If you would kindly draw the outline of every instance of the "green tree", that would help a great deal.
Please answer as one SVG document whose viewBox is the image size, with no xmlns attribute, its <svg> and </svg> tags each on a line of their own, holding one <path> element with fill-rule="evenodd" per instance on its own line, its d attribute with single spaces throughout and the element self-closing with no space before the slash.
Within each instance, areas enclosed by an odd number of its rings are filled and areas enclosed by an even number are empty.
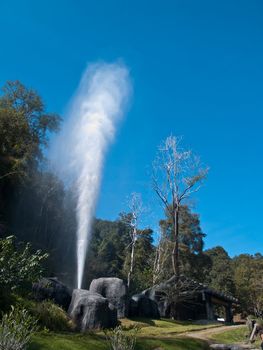
<svg viewBox="0 0 263 350">
<path fill-rule="evenodd" d="M 43 159 L 43 151 L 47 144 L 51 132 L 57 131 L 60 123 L 60 117 L 54 114 L 46 112 L 44 104 L 39 95 L 33 90 L 27 88 L 17 80 L 13 82 L 7 82 L 3 89 L 0 98 L 0 221 L 1 225 L 0 234 L 3 236 L 6 232 L 10 231 L 10 225 L 12 222 L 12 216 L 14 208 L 14 204 L 20 200 L 19 196 L 24 185 L 29 187 L 32 176 L 38 171 Z"/>
<path fill-rule="evenodd" d="M 229 293 L 230 294 L 235 295 L 236 290 L 234 280 L 234 273 L 231 259 L 226 251 L 220 246 L 219 246 L 209 249 L 204 252 L 206 256 L 208 256 L 211 260 L 211 267 L 207 273 L 206 283 L 213 288 L 220 291 Z"/>
<path fill-rule="evenodd" d="M 112 221 L 97 219 L 94 220 L 92 231 L 92 236 L 86 262 L 84 277 L 85 279 L 84 283 L 85 283 L 87 287 L 93 278 L 97 278 L 102 276 L 109 277 L 117 277 L 126 278 L 123 274 L 123 266 L 126 256 L 126 248 L 129 243 L 129 231 L 127 227 L 120 218 L 118 220 Z"/>
<path fill-rule="evenodd" d="M 179 211 L 178 229 L 179 233 L 179 243 L 180 265 L 180 271 L 187 276 L 195 279 L 203 283 L 204 276 L 203 271 L 208 262 L 207 258 L 203 253 L 204 240 L 205 235 L 202 231 L 198 214 L 191 212 L 188 206 L 184 205 L 181 205 Z M 160 220 L 161 239 L 155 253 L 163 254 L 165 257 L 162 263 L 162 267 L 160 270 L 159 280 L 169 279 L 174 273 L 173 269 L 170 263 L 170 256 L 172 255 L 173 245 L 173 220 L 170 211 L 166 210 L 166 219 Z"/>
<path fill-rule="evenodd" d="M 236 295 L 239 299 L 242 311 L 246 311 L 248 314 L 252 314 L 258 317 L 263 317 L 263 279 L 262 275 L 263 265 L 263 256 L 259 253 L 254 255 L 242 254 L 238 256 L 233 259 L 234 279 L 235 284 L 236 288 Z"/>
<path fill-rule="evenodd" d="M 0 98 L 0 162 L 1 166 L 0 171 L 0 179 L 7 177 L 12 177 L 15 175 L 24 176 L 30 166 L 43 158 L 43 148 L 47 145 L 50 132 L 57 131 L 59 126 L 60 118 L 58 115 L 46 112 L 44 104 L 39 95 L 33 90 L 27 88 L 18 81 L 8 81 L 2 90 L 4 92 Z"/>
</svg>

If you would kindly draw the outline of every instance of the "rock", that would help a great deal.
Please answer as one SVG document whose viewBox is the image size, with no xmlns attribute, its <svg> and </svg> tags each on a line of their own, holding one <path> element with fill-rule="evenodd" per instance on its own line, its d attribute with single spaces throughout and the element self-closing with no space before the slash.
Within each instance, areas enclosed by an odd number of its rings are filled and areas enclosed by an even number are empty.
<svg viewBox="0 0 263 350">
<path fill-rule="evenodd" d="M 159 312 L 157 303 L 149 298 L 143 294 L 137 294 L 133 296 L 132 297 L 130 303 L 130 312 L 129 312 L 131 317 L 135 316 L 149 318 L 158 319 L 160 318 L 160 314 Z"/>
<path fill-rule="evenodd" d="M 57 304 L 62 307 L 66 310 L 68 309 L 71 299 L 71 297 L 72 293 L 70 289 L 56 278 L 43 278 L 38 282 L 33 284 L 32 290 L 33 292 L 33 296 L 37 301 L 50 300 L 54 301 Z"/>
<path fill-rule="evenodd" d="M 117 317 L 122 318 L 126 317 L 128 313 L 128 304 L 127 287 L 123 280 L 118 278 L 110 278 L 101 278 L 95 279 L 91 282 L 89 291 L 98 293 L 109 300 L 109 303 L 113 305 L 117 310 Z"/>
<path fill-rule="evenodd" d="M 73 292 L 71 301 L 68 312 L 70 316 L 75 322 L 79 330 L 83 332 L 88 329 L 95 329 L 112 328 L 117 325 L 117 310 L 113 306 L 109 304 L 108 300 L 99 294 L 89 291 L 81 289 L 75 289 Z"/>
<path fill-rule="evenodd" d="M 163 291 L 165 288 L 165 283 L 161 283 L 160 285 L 154 286 L 140 293 L 144 295 L 148 298 L 156 302 L 158 307 L 159 313 L 161 317 L 170 317 L 170 304 L 167 299 Z"/>
</svg>

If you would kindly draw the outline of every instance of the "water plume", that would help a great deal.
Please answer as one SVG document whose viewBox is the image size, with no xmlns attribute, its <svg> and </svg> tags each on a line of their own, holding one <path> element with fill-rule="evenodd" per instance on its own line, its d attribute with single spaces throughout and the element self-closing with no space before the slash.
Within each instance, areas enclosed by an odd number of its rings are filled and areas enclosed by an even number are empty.
<svg viewBox="0 0 263 350">
<path fill-rule="evenodd" d="M 127 69 L 124 65 L 118 64 L 109 64 L 103 63 L 89 66 L 83 75 L 76 93 L 71 102 L 69 112 L 63 127 L 62 131 L 55 142 L 53 154 L 56 165 L 60 169 L 59 172 L 65 180 L 73 182 L 73 186 L 76 196 L 77 242 L 77 287 L 81 289 L 86 255 L 89 241 L 92 219 L 95 213 L 96 204 L 101 181 L 102 170 L 106 152 L 110 144 L 113 140 L 118 122 L 122 118 L 130 90 L 129 74 Z"/>
</svg>

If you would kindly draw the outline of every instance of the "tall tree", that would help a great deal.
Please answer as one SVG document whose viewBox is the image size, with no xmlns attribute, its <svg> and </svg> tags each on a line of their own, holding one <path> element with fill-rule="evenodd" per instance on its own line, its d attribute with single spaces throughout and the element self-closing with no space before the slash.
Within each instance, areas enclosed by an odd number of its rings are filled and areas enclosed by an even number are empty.
<svg viewBox="0 0 263 350">
<path fill-rule="evenodd" d="M 200 185 L 207 175 L 208 169 L 200 166 L 200 162 L 198 157 L 194 156 L 190 150 L 184 151 L 180 146 L 180 139 L 171 135 L 161 145 L 156 159 L 154 163 L 153 180 L 153 188 L 163 205 L 166 212 L 168 212 L 172 220 L 172 233 L 173 245 L 171 258 L 172 260 L 173 273 L 178 277 L 180 274 L 179 247 L 180 239 L 179 224 L 180 208 L 186 199 L 190 197 L 192 193 L 196 192 L 200 187 Z"/>
<path fill-rule="evenodd" d="M 43 156 L 43 149 L 47 144 L 50 133 L 57 130 L 61 119 L 55 114 L 47 113 L 42 100 L 38 94 L 33 90 L 27 88 L 18 81 L 6 83 L 2 90 L 3 92 L 0 98 L 0 221 L 8 226 L 10 219 L 9 215 L 12 208 L 13 202 L 17 201 L 14 195 L 20 187 L 22 179 L 30 179 L 30 175 L 37 171 Z"/>
<path fill-rule="evenodd" d="M 254 255 L 242 254 L 238 256 L 233 259 L 234 279 L 235 284 L 236 288 L 236 295 L 240 302 L 241 310 L 245 311 L 249 314 L 252 314 L 258 317 L 263 317 L 263 279 L 262 275 L 263 265 L 263 256 L 258 253 Z"/>
<path fill-rule="evenodd" d="M 203 255 L 203 248 L 204 244 L 203 240 L 205 236 L 200 227 L 200 222 L 198 214 L 192 213 L 187 205 L 182 205 L 179 209 L 179 221 L 178 219 L 179 241 L 180 267 L 180 272 L 184 274 L 185 276 L 193 278 L 203 283 L 203 266 L 207 257 Z M 173 221 L 169 211 L 166 211 L 166 219 L 161 220 L 160 223 L 161 240 L 157 246 L 156 252 L 161 256 L 157 259 L 162 262 L 162 268 L 160 269 L 159 280 L 169 279 L 174 273 L 173 269 L 170 263 L 170 257 L 172 256 L 173 244 Z"/>
<path fill-rule="evenodd" d="M 211 267 L 207 274 L 206 283 L 213 288 L 220 291 L 229 293 L 235 296 L 235 289 L 234 276 L 231 259 L 226 251 L 220 246 L 215 247 L 205 251 L 205 255 L 207 255 L 211 260 Z"/>
</svg>

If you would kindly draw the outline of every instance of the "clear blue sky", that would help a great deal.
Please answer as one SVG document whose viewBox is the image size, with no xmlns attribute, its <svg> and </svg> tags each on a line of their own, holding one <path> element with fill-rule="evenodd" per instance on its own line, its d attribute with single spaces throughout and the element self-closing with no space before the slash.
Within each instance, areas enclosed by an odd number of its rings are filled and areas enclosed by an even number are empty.
<svg viewBox="0 0 263 350">
<path fill-rule="evenodd" d="M 263 102 L 263 2 L 259 0 L 223 0 L 219 1 L 207 0 L 161 0 L 157 1 L 137 0 L 130 1 L 122 0 L 38 0 L 0 0 L 0 85 L 7 80 L 19 79 L 25 84 L 38 90 L 50 110 L 63 114 L 73 92 L 87 63 L 99 60 L 112 61 L 122 59 L 130 69 L 134 88 L 133 100 L 128 114 L 108 155 L 97 213 L 98 217 L 114 219 L 124 208 L 126 196 L 132 191 L 142 192 L 146 204 L 151 206 L 153 214 L 149 220 L 154 224 L 160 214 L 159 206 L 151 198 L 149 169 L 160 141 L 170 134 L 184 135 L 184 145 L 193 149 L 211 169 L 208 180 L 197 196 L 194 210 L 201 215 L 202 228 L 207 235 L 206 246 L 223 245 L 230 254 L 263 252 L 262 216 L 263 178 L 262 152 Z"/>
</svg>

